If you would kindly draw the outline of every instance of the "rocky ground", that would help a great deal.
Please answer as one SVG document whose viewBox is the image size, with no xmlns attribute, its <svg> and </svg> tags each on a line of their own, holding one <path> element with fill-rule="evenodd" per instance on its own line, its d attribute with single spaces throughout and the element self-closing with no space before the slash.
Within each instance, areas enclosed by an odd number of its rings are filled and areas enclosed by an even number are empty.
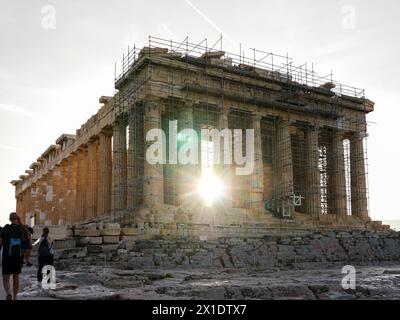
<svg viewBox="0 0 400 320">
<path fill-rule="evenodd" d="M 55 258 L 57 285 L 56 290 L 44 290 L 36 282 L 36 267 L 25 268 L 21 277 L 22 289 L 20 299 L 283 299 L 400 299 L 400 233 L 382 235 L 371 233 L 349 232 L 314 232 L 301 235 L 267 236 L 262 239 L 223 238 L 212 241 L 201 241 L 192 239 L 168 240 L 158 239 L 127 242 L 111 245 L 84 245 L 71 248 L 60 249 L 60 243 Z M 356 289 L 344 289 L 341 282 L 346 275 L 341 270 L 346 264 L 355 267 Z"/>
<path fill-rule="evenodd" d="M 133 270 L 101 266 L 82 266 L 76 265 L 67 270 L 57 271 L 57 288 L 53 290 L 44 290 L 35 282 L 35 268 L 25 270 L 22 276 L 23 290 L 19 297 L 23 299 L 214 299 L 343 299 L 400 299 L 400 265 L 374 266 L 356 266 L 356 290 L 344 290 L 341 285 L 343 277 L 342 266 L 319 266 L 315 265 L 311 268 L 297 270 L 287 269 L 239 270 L 235 269 L 217 270 L 204 269 L 190 270 Z"/>
</svg>

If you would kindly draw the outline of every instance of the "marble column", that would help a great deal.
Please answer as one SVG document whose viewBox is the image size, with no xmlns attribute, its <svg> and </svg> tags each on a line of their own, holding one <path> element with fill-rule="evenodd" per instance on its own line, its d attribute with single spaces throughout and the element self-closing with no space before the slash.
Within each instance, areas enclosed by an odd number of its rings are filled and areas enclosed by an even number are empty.
<svg viewBox="0 0 400 320">
<path fill-rule="evenodd" d="M 259 210 L 264 208 L 264 204 L 263 197 L 264 189 L 263 166 L 262 141 L 261 128 L 261 115 L 253 114 L 252 117 L 252 125 L 254 132 L 254 167 L 253 172 L 251 178 L 252 183 L 251 196 L 251 208 L 254 209 Z"/>
<path fill-rule="evenodd" d="M 351 182 L 351 195 L 352 215 L 356 216 L 366 221 L 368 220 L 367 186 L 366 182 L 366 178 L 365 159 L 364 151 L 363 138 L 367 135 L 363 132 L 353 134 L 350 138 L 350 160 Z"/>
<path fill-rule="evenodd" d="M 105 131 L 101 131 L 99 135 L 99 150 L 98 148 L 99 162 L 98 190 L 97 207 L 97 216 L 102 217 L 108 216 L 111 214 L 112 174 L 112 138 L 111 133 Z"/>
<path fill-rule="evenodd" d="M 144 187 L 144 207 L 150 207 L 156 204 L 160 204 L 164 203 L 163 169 L 163 164 L 151 164 L 147 161 L 146 156 L 147 149 L 153 142 L 146 142 L 144 152 L 145 156 L 144 165 L 144 175 L 143 179 Z M 149 130 L 154 129 L 162 129 L 162 125 L 161 122 L 164 105 L 161 99 L 154 99 L 145 101 L 144 116 L 144 130 L 145 138 Z"/>
<path fill-rule="evenodd" d="M 331 163 L 328 174 L 328 180 L 331 185 L 328 190 L 333 194 L 329 195 L 328 193 L 328 198 L 332 199 L 327 203 L 330 203 L 331 209 L 327 213 L 335 214 L 342 217 L 347 215 L 347 204 L 346 181 L 345 172 L 344 157 L 343 136 L 342 132 L 335 131 L 333 132 L 331 148 L 329 148 L 330 154 L 327 155 Z"/>
<path fill-rule="evenodd" d="M 86 203 L 87 185 L 87 173 L 88 169 L 87 162 L 87 146 L 80 146 L 77 152 L 77 183 L 76 206 L 76 217 L 75 222 L 83 222 L 85 219 L 85 213 L 87 209 Z"/>
<path fill-rule="evenodd" d="M 28 218 L 31 214 L 31 210 L 32 206 L 31 201 L 32 203 L 31 194 L 31 187 L 28 187 L 26 190 L 26 207 L 25 212 L 21 218 L 24 223 L 27 223 Z"/>
<path fill-rule="evenodd" d="M 127 208 L 131 213 L 136 206 L 135 199 L 135 184 L 137 183 L 135 171 L 136 170 L 135 163 L 135 140 L 136 118 L 136 110 L 134 106 L 130 110 L 128 123 L 129 129 L 128 136 L 129 134 L 129 140 L 127 152 Z"/>
<path fill-rule="evenodd" d="M 77 162 L 77 155 L 74 151 L 68 158 L 68 182 L 66 198 L 67 199 L 66 212 L 66 224 L 72 224 L 78 221 L 77 210 Z"/>
<path fill-rule="evenodd" d="M 194 194 L 193 190 L 195 190 L 196 186 L 198 169 L 195 165 L 187 164 L 178 164 L 178 170 L 177 177 L 179 181 L 177 191 L 176 189 L 179 204 L 187 208 L 193 201 L 192 195 Z M 178 128 L 178 132 L 179 132 L 185 129 L 193 129 L 193 107 L 192 102 L 184 102 L 179 111 Z M 179 153 L 179 148 L 185 142 L 177 140 L 178 147 L 178 151 L 177 156 Z"/>
<path fill-rule="evenodd" d="M 112 210 L 116 217 L 121 217 L 124 213 L 126 209 L 127 199 L 126 195 L 127 193 L 126 187 L 127 183 L 127 165 L 126 148 L 127 144 L 126 137 L 126 125 L 122 120 L 119 119 L 114 123 L 113 132 L 113 197 L 112 201 L 113 205 L 113 210 Z"/>
<path fill-rule="evenodd" d="M 233 134 L 231 133 L 229 145 L 230 150 L 225 150 L 225 141 L 221 138 L 220 145 L 220 164 L 218 167 L 218 172 L 222 180 L 223 184 L 225 188 L 224 193 L 224 206 L 227 208 L 232 208 L 232 193 L 233 195 L 232 186 L 232 175 L 233 165 L 232 167 L 233 159 L 233 152 L 232 148 L 233 142 Z M 229 112 L 229 107 L 225 105 L 222 105 L 219 111 L 217 121 L 218 130 L 229 129 L 229 122 L 228 118 Z M 231 164 L 224 164 L 224 158 L 225 152 L 229 153 L 230 151 L 231 157 Z"/>
<path fill-rule="evenodd" d="M 46 194 L 45 199 L 46 203 L 45 208 L 45 213 L 46 217 L 45 220 L 45 224 L 53 224 L 54 220 L 53 209 L 53 170 L 49 169 L 46 175 Z"/>
<path fill-rule="evenodd" d="M 308 128 L 305 133 L 306 155 L 306 179 L 307 193 L 305 197 L 305 212 L 315 218 L 322 214 L 321 203 L 321 183 L 320 179 L 319 158 L 319 149 L 318 138 L 319 132 L 317 128 Z"/>
<path fill-rule="evenodd" d="M 47 190 L 46 177 L 44 174 L 39 180 L 38 182 L 39 194 L 38 193 L 39 199 L 39 210 L 40 208 L 39 215 L 39 219 L 38 224 L 43 225 L 45 224 L 46 216 L 47 216 L 46 207 L 46 198 Z"/>
<path fill-rule="evenodd" d="M 59 224 L 60 214 L 59 215 L 61 205 L 60 202 L 60 197 L 61 177 L 61 170 L 60 166 L 56 166 L 56 167 L 53 172 L 53 200 L 52 221 L 52 225 L 57 225 Z"/>
<path fill-rule="evenodd" d="M 290 125 L 287 120 L 281 120 L 277 123 L 276 130 L 276 138 L 274 167 L 275 171 L 274 180 L 274 202 L 275 210 L 280 214 L 284 216 L 291 216 L 294 211 L 294 206 L 292 197 L 294 192 L 293 176 L 292 155 L 291 142 Z"/>
<path fill-rule="evenodd" d="M 98 161 L 98 143 L 96 139 L 93 139 L 88 142 L 88 159 L 87 157 L 88 165 L 88 174 L 86 202 L 86 206 L 87 206 L 85 219 L 92 219 L 96 217 L 97 209 L 97 195 Z"/>
<path fill-rule="evenodd" d="M 32 183 L 32 190 L 31 194 L 32 200 L 32 215 L 34 218 L 34 224 L 38 224 L 39 222 L 39 214 L 38 192 L 37 181 L 36 183 Z"/>
<path fill-rule="evenodd" d="M 59 221 L 60 219 L 62 225 L 66 224 L 67 201 L 68 183 L 68 165 L 69 163 L 67 159 L 63 159 L 61 163 L 61 177 L 60 194 L 59 201 L 60 205 L 59 210 Z"/>
</svg>

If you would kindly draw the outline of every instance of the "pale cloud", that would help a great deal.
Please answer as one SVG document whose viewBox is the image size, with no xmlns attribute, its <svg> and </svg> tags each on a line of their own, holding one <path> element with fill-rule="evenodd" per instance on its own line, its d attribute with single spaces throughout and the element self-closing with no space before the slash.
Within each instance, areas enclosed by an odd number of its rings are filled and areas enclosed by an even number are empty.
<svg viewBox="0 0 400 320">
<path fill-rule="evenodd" d="M 171 39 L 172 40 L 177 41 L 180 39 L 170 27 L 169 24 L 165 23 L 162 23 L 157 25 L 157 30 L 161 36 L 162 35 L 165 38 Z"/>
<path fill-rule="evenodd" d="M 17 147 L 7 145 L 3 144 L 0 144 L 0 150 L 10 151 L 14 151 L 18 152 L 23 150 L 22 149 Z"/>
<path fill-rule="evenodd" d="M 39 118 L 37 114 L 27 109 L 21 107 L 10 105 L 0 104 L 0 111 L 2 111 L 15 114 L 16 115 L 30 118 L 37 119 Z"/>
</svg>

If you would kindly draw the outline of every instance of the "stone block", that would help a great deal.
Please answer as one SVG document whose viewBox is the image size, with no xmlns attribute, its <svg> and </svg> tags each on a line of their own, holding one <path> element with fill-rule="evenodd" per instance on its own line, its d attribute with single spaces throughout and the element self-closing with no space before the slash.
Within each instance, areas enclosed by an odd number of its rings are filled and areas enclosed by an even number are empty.
<svg viewBox="0 0 400 320">
<path fill-rule="evenodd" d="M 121 238 L 121 240 L 132 241 L 133 243 L 136 239 L 137 241 L 137 236 L 123 235 Z"/>
<path fill-rule="evenodd" d="M 80 228 L 76 228 L 74 232 L 75 232 L 75 236 L 81 236 L 83 231 L 84 230 Z"/>
<path fill-rule="evenodd" d="M 72 233 L 70 229 L 66 226 L 62 226 L 48 225 L 50 237 L 55 240 L 61 240 L 66 239 L 72 236 Z M 44 226 L 42 225 L 36 225 L 33 227 L 34 233 L 32 237 L 34 240 L 39 239 L 42 234 Z"/>
<path fill-rule="evenodd" d="M 135 228 L 121 228 L 121 235 L 124 236 L 134 236 L 138 234 L 137 229 Z"/>
<path fill-rule="evenodd" d="M 76 247 L 76 242 L 74 238 L 69 238 L 67 239 L 61 240 L 57 240 L 56 247 L 57 250 L 61 249 L 65 249 L 74 248 Z"/>
<path fill-rule="evenodd" d="M 112 235 L 103 235 L 103 243 L 106 244 L 118 244 L 120 240 L 119 234 L 118 236 Z"/>
<path fill-rule="evenodd" d="M 121 228 L 119 224 L 117 223 L 104 223 L 103 225 L 103 229 L 118 229 L 120 230 Z"/>
<path fill-rule="evenodd" d="M 86 244 L 96 244 L 94 245 L 102 244 L 103 238 L 100 236 L 96 237 L 84 237 L 80 239 L 80 243 L 85 245 Z"/>
<path fill-rule="evenodd" d="M 82 231 L 81 229 L 80 236 L 85 237 L 97 237 L 101 236 L 101 234 L 100 230 L 94 229 L 83 229 Z"/>
<path fill-rule="evenodd" d="M 83 248 L 76 248 L 66 249 L 58 251 L 56 251 L 55 256 L 55 258 L 65 258 L 63 259 L 72 258 L 81 258 L 86 256 L 87 254 L 87 248 L 85 247 L 81 247 Z"/>
<path fill-rule="evenodd" d="M 102 229 L 101 231 L 101 235 L 106 236 L 119 236 L 121 232 L 121 230 L 116 228 L 105 228 L 107 229 Z"/>
<path fill-rule="evenodd" d="M 83 226 L 83 228 L 87 230 L 90 230 L 97 229 L 97 223 L 90 223 Z"/>
</svg>

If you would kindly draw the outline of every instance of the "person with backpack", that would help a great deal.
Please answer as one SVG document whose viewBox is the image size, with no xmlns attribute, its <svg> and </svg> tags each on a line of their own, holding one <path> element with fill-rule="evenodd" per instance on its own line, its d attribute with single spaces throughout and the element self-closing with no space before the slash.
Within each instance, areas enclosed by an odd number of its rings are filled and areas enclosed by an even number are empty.
<svg viewBox="0 0 400 320">
<path fill-rule="evenodd" d="M 32 266 L 31 262 L 30 264 L 30 254 L 32 247 L 32 240 L 33 230 L 32 228 L 28 226 L 23 224 L 21 218 L 19 217 L 17 222 L 27 230 L 25 231 L 28 235 L 28 238 L 24 241 L 22 242 L 23 258 L 21 263 L 23 264 L 21 265 L 25 265 L 28 267 Z"/>
<path fill-rule="evenodd" d="M 28 239 L 27 229 L 19 224 L 19 216 L 14 212 L 12 212 L 9 217 L 11 224 L 7 224 L 0 232 L 0 246 L 3 250 L 2 257 L 2 268 L 3 284 L 6 295 L 6 300 L 16 300 L 19 289 L 19 276 L 21 272 L 23 253 L 22 243 Z M 13 275 L 13 296 L 10 292 L 10 276 Z"/>
<path fill-rule="evenodd" d="M 37 279 L 40 283 L 41 282 L 43 278 L 42 274 L 42 270 L 45 265 L 54 265 L 54 246 L 55 242 L 49 236 L 49 230 L 46 226 L 43 230 L 42 236 L 37 240 L 33 246 L 34 246 L 39 243 L 38 254 L 38 261 L 39 263 L 37 275 Z"/>
</svg>

